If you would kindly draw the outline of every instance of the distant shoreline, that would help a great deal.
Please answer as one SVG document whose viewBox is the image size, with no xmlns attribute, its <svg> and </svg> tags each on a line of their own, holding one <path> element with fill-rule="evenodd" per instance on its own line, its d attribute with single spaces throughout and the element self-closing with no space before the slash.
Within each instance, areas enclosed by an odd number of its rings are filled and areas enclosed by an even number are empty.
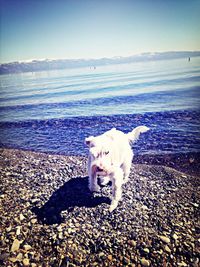
<svg viewBox="0 0 200 267">
<path fill-rule="evenodd" d="M 0 64 L 0 75 L 6 74 L 21 73 L 32 72 L 45 71 L 65 69 L 72 69 L 77 68 L 88 67 L 94 70 L 99 66 L 104 66 L 117 64 L 121 64 L 143 62 L 152 61 L 169 60 L 185 58 L 189 61 L 194 57 L 200 57 L 200 51 L 171 51 L 169 52 L 142 53 L 142 54 L 125 57 L 100 58 L 98 59 L 54 59 L 48 59 L 25 61 L 17 61 L 8 63 L 4 63 Z"/>
</svg>

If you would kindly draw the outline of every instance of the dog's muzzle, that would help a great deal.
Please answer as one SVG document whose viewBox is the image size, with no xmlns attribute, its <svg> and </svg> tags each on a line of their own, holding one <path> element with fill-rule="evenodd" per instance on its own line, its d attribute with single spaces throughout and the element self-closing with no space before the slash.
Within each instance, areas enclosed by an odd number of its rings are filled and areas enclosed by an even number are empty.
<svg viewBox="0 0 200 267">
<path fill-rule="evenodd" d="M 104 169 L 96 165 L 93 165 L 92 169 L 93 173 L 97 173 L 95 174 L 103 176 L 108 175 L 107 171 Z"/>
</svg>

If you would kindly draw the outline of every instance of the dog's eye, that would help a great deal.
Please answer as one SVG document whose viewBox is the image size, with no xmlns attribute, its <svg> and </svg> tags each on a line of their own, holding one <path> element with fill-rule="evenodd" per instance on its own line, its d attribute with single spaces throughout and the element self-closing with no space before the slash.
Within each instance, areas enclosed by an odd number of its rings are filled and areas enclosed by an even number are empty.
<svg viewBox="0 0 200 267">
<path fill-rule="evenodd" d="M 105 155 L 108 155 L 109 153 L 109 151 L 107 151 L 106 150 Z"/>
</svg>

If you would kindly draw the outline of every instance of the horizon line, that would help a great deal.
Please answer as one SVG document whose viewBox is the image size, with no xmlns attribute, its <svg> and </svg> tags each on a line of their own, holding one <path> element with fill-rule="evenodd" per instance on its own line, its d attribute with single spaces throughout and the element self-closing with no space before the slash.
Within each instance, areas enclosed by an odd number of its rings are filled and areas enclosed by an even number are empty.
<svg viewBox="0 0 200 267">
<path fill-rule="evenodd" d="M 106 58 L 106 56 L 94 58 L 95 57 L 91 58 L 37 58 L 20 60 L 16 60 L 4 62 L 0 62 L 0 65 L 15 63 L 30 63 L 34 61 L 43 61 L 47 60 L 51 61 L 62 60 L 86 60 L 84 61 L 91 60 L 95 60 L 108 59 L 127 58 L 135 56 L 138 56 L 146 54 L 152 54 L 152 55 L 156 54 L 173 53 L 196 53 L 194 52 L 198 53 L 199 52 L 200 54 L 200 50 L 169 50 L 165 51 L 144 52 L 133 54 L 132 54 L 125 56 L 119 56 L 121 55 L 115 56 L 110 56 L 112 57 L 107 56 Z"/>
</svg>

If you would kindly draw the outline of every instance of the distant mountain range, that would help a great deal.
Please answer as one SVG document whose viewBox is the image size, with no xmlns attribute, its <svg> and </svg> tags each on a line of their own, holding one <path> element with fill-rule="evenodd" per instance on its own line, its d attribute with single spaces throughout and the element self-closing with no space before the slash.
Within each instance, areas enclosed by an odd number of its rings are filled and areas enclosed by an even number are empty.
<svg viewBox="0 0 200 267">
<path fill-rule="evenodd" d="M 18 73 L 27 72 L 43 71 L 61 69 L 71 68 L 84 67 L 96 68 L 98 66 L 117 64 L 130 63 L 146 61 L 162 60 L 171 59 L 199 57 L 200 55 L 200 51 L 180 51 L 178 52 L 144 53 L 137 55 L 126 57 L 100 58 L 102 59 L 65 59 L 51 60 L 47 59 L 41 60 L 36 60 L 20 62 L 14 62 L 10 63 L 0 64 L 0 74 Z"/>
</svg>

